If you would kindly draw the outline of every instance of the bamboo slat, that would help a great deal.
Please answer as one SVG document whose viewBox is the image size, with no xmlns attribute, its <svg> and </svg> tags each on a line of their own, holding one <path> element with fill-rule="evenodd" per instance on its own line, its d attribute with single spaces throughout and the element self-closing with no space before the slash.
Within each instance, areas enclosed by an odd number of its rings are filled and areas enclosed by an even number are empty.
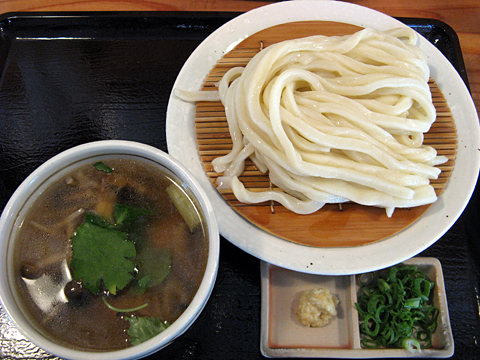
<svg viewBox="0 0 480 360">
<path fill-rule="evenodd" d="M 417 220 L 429 207 L 425 206 L 408 209 L 396 209 L 392 217 L 386 217 L 384 209 L 363 206 L 352 203 L 342 204 L 341 208 L 336 204 L 330 204 L 313 214 L 307 215 L 300 215 L 293 213 L 277 203 L 266 203 L 253 205 L 241 204 L 230 191 L 221 189 L 220 194 L 239 214 L 263 230 L 289 241 L 305 245 L 319 247 L 334 247 L 357 246 L 384 239 L 397 233 Z M 245 66 L 251 58 L 263 48 L 280 41 L 317 34 L 328 35 L 341 35 L 350 34 L 360 29 L 352 25 L 340 23 L 315 21 L 288 23 L 266 29 L 247 38 L 221 59 L 205 80 L 203 90 L 207 91 L 216 89 L 215 85 L 226 71 L 235 66 Z M 219 176 L 213 170 L 211 162 L 214 158 L 228 153 L 232 145 L 223 105 L 219 102 L 199 102 L 196 107 L 195 125 L 200 155 L 206 171 L 212 182 Z M 430 182 L 439 196 L 447 183 L 454 166 L 457 144 L 456 127 L 448 105 L 441 91 L 432 78 L 429 83 L 437 113 L 437 119 L 425 137 L 424 143 L 435 147 L 439 155 L 446 155 L 449 161 L 439 166 L 443 172 L 437 179 Z M 268 176 L 259 172 L 251 161 L 247 160 L 244 172 L 240 179 L 250 191 L 260 191 L 270 189 L 272 185 L 269 181 Z"/>
</svg>

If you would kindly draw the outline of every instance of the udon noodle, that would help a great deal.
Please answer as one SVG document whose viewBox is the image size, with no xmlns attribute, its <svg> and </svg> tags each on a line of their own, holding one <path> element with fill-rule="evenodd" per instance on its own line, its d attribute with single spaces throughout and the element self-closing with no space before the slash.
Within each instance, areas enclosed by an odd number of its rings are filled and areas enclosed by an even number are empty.
<svg viewBox="0 0 480 360">
<path fill-rule="evenodd" d="M 262 50 L 250 60 L 246 67 L 236 67 L 229 70 L 218 83 L 218 91 L 188 92 L 176 89 L 174 94 L 187 101 L 221 101 L 224 106 L 233 145 L 229 153 L 213 160 L 212 165 L 219 176 L 216 184 L 218 188 L 231 188 L 239 201 L 246 203 L 256 203 L 275 200 L 296 213 L 305 214 L 315 212 L 327 203 L 339 203 L 350 201 L 360 204 L 385 208 L 389 217 L 396 208 L 413 207 L 432 203 L 438 198 L 429 180 L 438 178 L 441 170 L 435 166 L 447 161 L 446 157 L 437 155 L 435 148 L 423 145 L 423 137 L 437 117 L 428 82 L 430 73 L 425 56 L 416 45 L 418 35 L 408 27 L 381 32 L 368 28 L 347 36 L 314 36 L 286 41 L 272 45 Z M 269 174 L 270 182 L 280 189 L 257 192 L 246 189 L 239 179 L 249 157 L 260 171 Z"/>
</svg>

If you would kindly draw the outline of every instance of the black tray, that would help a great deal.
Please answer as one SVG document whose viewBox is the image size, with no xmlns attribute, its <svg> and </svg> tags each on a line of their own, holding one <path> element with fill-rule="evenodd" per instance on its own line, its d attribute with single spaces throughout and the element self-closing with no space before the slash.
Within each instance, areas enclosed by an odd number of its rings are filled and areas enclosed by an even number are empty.
<svg viewBox="0 0 480 360">
<path fill-rule="evenodd" d="M 18 185 L 37 167 L 51 157 L 78 144 L 104 139 L 122 139 L 143 142 L 166 151 L 165 119 L 168 98 L 175 79 L 184 62 L 200 42 L 213 31 L 238 14 L 230 13 L 149 12 L 145 13 L 98 13 L 39 13 L 5 14 L 0 18 L 0 210 L 4 206 Z M 162 351 L 149 357 L 153 359 L 260 359 L 260 290 L 259 261 L 222 238 L 219 274 L 212 296 L 199 318 L 186 333 Z M 479 281 L 478 248 L 475 241 L 476 223 L 470 219 L 477 215 L 478 194 L 467 210 L 447 234 L 419 256 L 434 256 L 442 262 L 455 344 L 454 359 L 480 359 L 480 324 L 477 299 Z M 437 20 L 400 18 L 403 22 L 417 30 L 442 51 L 455 67 L 468 86 L 464 64 L 456 34 L 449 26 Z M 53 358 L 24 339 L 11 324 L 4 312 L 0 308 L 0 358 L 16 359 Z"/>
</svg>

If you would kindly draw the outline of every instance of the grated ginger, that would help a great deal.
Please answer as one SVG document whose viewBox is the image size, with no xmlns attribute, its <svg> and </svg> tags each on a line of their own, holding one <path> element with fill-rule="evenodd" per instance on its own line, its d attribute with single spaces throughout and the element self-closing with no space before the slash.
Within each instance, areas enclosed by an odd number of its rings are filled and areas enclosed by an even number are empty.
<svg viewBox="0 0 480 360">
<path fill-rule="evenodd" d="M 303 325 L 311 327 L 321 327 L 325 326 L 330 322 L 332 317 L 337 315 L 336 308 L 339 302 L 338 298 L 331 294 L 329 290 L 321 288 L 315 289 L 304 291 L 300 296 L 298 305 L 296 312 L 299 320 Z"/>
</svg>

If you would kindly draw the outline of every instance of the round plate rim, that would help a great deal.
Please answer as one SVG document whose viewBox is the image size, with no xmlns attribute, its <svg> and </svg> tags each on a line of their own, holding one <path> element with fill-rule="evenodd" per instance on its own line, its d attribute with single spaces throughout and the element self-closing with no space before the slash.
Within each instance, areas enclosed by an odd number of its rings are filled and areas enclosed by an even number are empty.
<svg viewBox="0 0 480 360">
<path fill-rule="evenodd" d="M 476 109 L 470 94 L 459 74 L 442 53 L 423 37 L 419 35 L 419 47 L 426 53 L 432 76 L 442 91 L 456 121 L 458 144 L 456 162 L 448 183 L 438 200 L 414 223 L 400 232 L 386 239 L 357 247 L 316 248 L 298 244 L 279 238 L 256 227 L 230 207 L 217 191 L 206 174 L 198 152 L 194 123 L 195 104 L 184 102 L 171 94 L 167 108 L 166 127 L 168 152 L 197 176 L 214 206 L 221 235 L 241 249 L 262 260 L 288 269 L 315 274 L 342 275 L 362 273 L 376 270 L 396 264 L 414 256 L 435 243 L 455 222 L 466 207 L 475 187 L 480 165 L 480 134 Z M 337 21 L 364 27 L 373 27 L 380 31 L 406 25 L 390 16 L 359 5 L 334 1 L 311 1 L 304 0 L 272 4 L 249 11 L 229 21 L 206 38 L 188 58 L 178 76 L 173 87 L 191 91 L 199 90 L 206 76 L 222 56 L 247 37 L 263 29 L 286 22 L 303 21 Z"/>
</svg>

